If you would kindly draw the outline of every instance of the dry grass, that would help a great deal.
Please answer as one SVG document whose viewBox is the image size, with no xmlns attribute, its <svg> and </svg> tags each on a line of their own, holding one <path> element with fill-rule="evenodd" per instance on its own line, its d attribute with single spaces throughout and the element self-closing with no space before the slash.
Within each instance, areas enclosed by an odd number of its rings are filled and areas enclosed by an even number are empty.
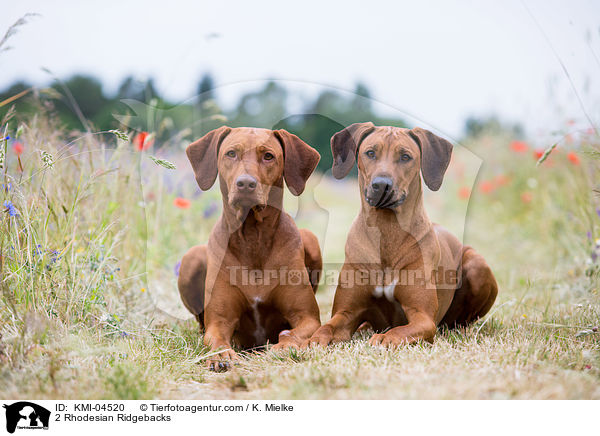
<svg viewBox="0 0 600 436">
<path fill-rule="evenodd" d="M 479 161 L 463 149 L 458 149 L 441 193 L 427 196 L 430 215 L 457 233 L 486 256 L 499 280 L 500 294 L 491 314 L 466 330 L 441 331 L 433 345 L 419 345 L 394 350 L 376 349 L 367 344 L 368 333 L 360 333 L 349 343 L 321 349 L 275 354 L 268 352 L 243 353 L 242 363 L 226 374 L 207 372 L 201 358 L 206 354 L 196 325 L 181 307 L 175 285 L 174 265 L 189 246 L 204 241 L 219 212 L 219 195 L 216 190 L 199 195 L 182 152 L 182 144 L 174 144 L 168 156 L 180 168 L 173 172 L 158 166 L 113 136 L 87 135 L 67 147 L 66 135 L 41 116 L 24 126 L 21 138 L 26 150 L 19 164 L 9 146 L 3 183 L 11 182 L 11 190 L 0 193 L 0 201 L 11 200 L 20 214 L 16 218 L 0 213 L 2 253 L 0 318 L 0 398 L 319 398 L 523 398 L 600 398 L 600 334 L 590 330 L 600 322 L 597 264 L 589 257 L 600 228 L 590 180 L 599 174 L 594 159 L 573 166 L 562 151 L 555 156 L 553 166 L 536 167 L 530 155 L 514 156 L 503 137 L 486 137 L 469 146 L 485 160 L 477 184 L 505 175 L 510 181 L 488 193 L 474 192 L 469 203 L 455 194 L 476 179 Z M 342 260 L 346 232 L 357 211 L 358 199 L 354 180 L 338 182 L 316 176 L 300 202 L 289 195 L 286 204 L 301 226 L 311 227 L 322 241 L 326 264 L 333 270 Z M 317 295 L 323 321 L 329 318 L 334 287 L 323 286 Z M 56 160 L 54 170 L 44 169 L 38 149 L 48 151 Z M 175 196 L 192 199 L 191 209 L 174 208 Z M 521 199 L 524 192 L 531 193 L 531 201 Z M 581 144 L 593 148 L 593 140 Z"/>
</svg>

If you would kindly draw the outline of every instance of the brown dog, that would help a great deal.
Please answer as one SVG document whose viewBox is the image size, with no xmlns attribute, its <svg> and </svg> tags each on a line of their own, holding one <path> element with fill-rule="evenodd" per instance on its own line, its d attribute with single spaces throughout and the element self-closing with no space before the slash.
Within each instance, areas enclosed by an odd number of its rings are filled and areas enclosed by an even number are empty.
<svg viewBox="0 0 600 436">
<path fill-rule="evenodd" d="M 300 195 L 320 158 L 319 153 L 294 135 L 284 130 L 222 127 L 212 131 L 190 145 L 186 151 L 201 190 L 208 190 L 214 183 L 218 173 L 223 202 L 223 214 L 211 232 L 207 246 L 197 246 L 190 249 L 182 259 L 178 284 L 183 303 L 205 329 L 204 343 L 215 350 L 215 356 L 208 361 L 209 368 L 216 370 L 228 369 L 228 360 L 238 358 L 232 348 L 232 340 L 245 349 L 262 345 L 268 341 L 277 344 L 272 348 L 296 347 L 310 337 L 320 325 L 319 311 L 314 294 L 317 288 L 322 265 L 321 253 L 316 237 L 308 230 L 299 230 L 290 216 L 282 211 L 283 180 L 294 195 Z"/>
<path fill-rule="evenodd" d="M 345 177 L 357 160 L 362 207 L 349 233 L 345 250 L 346 257 L 335 294 L 331 320 L 321 327 L 305 344 L 326 345 L 333 341 L 348 341 L 361 323 L 368 321 L 376 331 L 390 330 L 369 339 L 372 345 L 396 346 L 421 340 L 432 341 L 438 325 L 465 325 L 486 314 L 495 301 L 497 286 L 494 276 L 483 258 L 470 247 L 462 245 L 459 240 L 440 226 L 431 223 L 423 207 L 421 176 L 431 190 L 439 190 L 451 156 L 452 144 L 424 129 L 416 128 L 411 130 L 393 127 L 375 127 L 371 122 L 354 124 L 334 135 L 331 141 L 334 160 L 333 175 L 339 179 Z"/>
</svg>

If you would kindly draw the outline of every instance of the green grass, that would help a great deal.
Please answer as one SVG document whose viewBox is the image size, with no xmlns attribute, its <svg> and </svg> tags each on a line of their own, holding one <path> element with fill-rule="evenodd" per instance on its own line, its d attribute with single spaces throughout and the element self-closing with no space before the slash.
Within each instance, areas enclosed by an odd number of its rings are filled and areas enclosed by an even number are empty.
<svg viewBox="0 0 600 436">
<path fill-rule="evenodd" d="M 196 325 L 180 304 L 173 268 L 184 252 L 193 244 L 204 243 L 221 210 L 218 188 L 200 195 L 182 150 L 186 143 L 175 143 L 165 157 L 179 167 L 175 172 L 153 164 L 146 153 L 162 156 L 164 149 L 141 153 L 112 134 L 81 134 L 61 131 L 40 106 L 39 115 L 20 128 L 25 151 L 18 161 L 8 142 L 1 143 L 8 153 L 0 177 L 9 190 L 0 190 L 0 204 L 11 200 L 19 215 L 15 217 L 0 211 L 0 288 L 0 398 L 294 398 L 600 398 L 600 334 L 590 330 L 599 324 L 598 264 L 589 257 L 600 231 L 593 181 L 598 179 L 598 162 L 579 153 L 580 166 L 568 160 L 563 144 L 551 155 L 552 163 L 536 167 L 530 152 L 521 155 L 510 150 L 508 137 L 486 136 L 466 145 L 484 160 L 478 176 L 479 160 L 464 148 L 458 148 L 441 192 L 427 195 L 427 208 L 433 218 L 460 235 L 486 257 L 497 277 L 501 291 L 490 315 L 466 329 L 439 332 L 434 343 L 387 350 L 368 346 L 369 331 L 358 333 L 350 343 L 303 351 L 242 353 L 242 362 L 227 374 L 209 373 L 203 359 L 207 353 Z M 345 238 L 359 204 L 356 180 L 334 181 L 316 174 L 300 200 L 287 194 L 285 204 L 300 226 L 311 228 L 321 240 L 325 261 L 331 271 L 343 261 Z M 329 319 L 334 286 L 322 286 L 317 295 L 323 321 Z M 502 175 L 509 181 L 484 194 L 478 187 Z M 470 200 L 458 197 L 459 188 L 468 186 L 478 177 Z M 596 150 L 598 138 L 583 138 L 576 146 Z M 190 209 L 179 209 L 172 203 L 177 196 L 192 200 Z M 45 168 L 39 149 L 48 152 L 55 161 L 53 169 Z M 7 133 L 14 137 L 18 126 L 6 118 Z"/>
</svg>

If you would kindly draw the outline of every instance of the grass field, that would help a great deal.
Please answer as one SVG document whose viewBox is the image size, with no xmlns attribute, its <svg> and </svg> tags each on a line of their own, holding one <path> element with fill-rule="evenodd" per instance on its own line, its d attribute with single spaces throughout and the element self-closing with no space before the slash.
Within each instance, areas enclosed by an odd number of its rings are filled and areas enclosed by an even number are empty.
<svg viewBox="0 0 600 436">
<path fill-rule="evenodd" d="M 4 160 L 1 189 L 0 398 L 139 399 L 143 398 L 384 399 L 464 399 L 600 399 L 600 302 L 598 275 L 600 220 L 596 194 L 598 137 L 587 131 L 561 142 L 541 166 L 535 164 L 541 153 L 531 145 L 500 134 L 485 135 L 457 147 L 441 192 L 427 195 L 426 204 L 432 218 L 451 229 L 484 254 L 499 281 L 499 296 L 490 314 L 467 329 L 439 332 L 433 345 L 417 345 L 389 351 L 368 346 L 369 332 L 357 334 L 350 343 L 303 351 L 242 353 L 242 362 L 231 371 L 220 375 L 207 371 L 203 360 L 207 353 L 195 321 L 189 319 L 179 300 L 176 284 L 177 262 L 189 246 L 204 242 L 221 209 L 218 189 L 200 194 L 183 153 L 185 142 L 175 143 L 168 151 L 154 147 L 140 153 L 133 144 L 110 133 L 90 134 L 63 132 L 41 113 L 23 125 L 5 119 Z M 302 227 L 311 228 L 320 238 L 328 271 L 335 271 L 343 260 L 345 237 L 359 204 L 356 180 L 335 181 L 326 175 L 315 174 L 307 191 L 300 199 L 287 195 L 286 208 Z M 323 322 L 329 319 L 334 287 L 322 285 L 317 294 Z M 154 164 L 149 155 L 161 156 L 176 164 L 176 171 Z"/>
</svg>

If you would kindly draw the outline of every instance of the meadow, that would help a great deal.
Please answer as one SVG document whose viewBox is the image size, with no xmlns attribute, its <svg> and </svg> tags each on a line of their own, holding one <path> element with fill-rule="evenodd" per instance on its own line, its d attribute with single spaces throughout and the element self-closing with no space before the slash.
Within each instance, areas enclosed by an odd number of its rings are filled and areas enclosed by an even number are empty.
<svg viewBox="0 0 600 436">
<path fill-rule="evenodd" d="M 196 399 L 600 399 L 600 296 L 599 292 L 600 216 L 597 194 L 599 139 L 595 131 L 576 131 L 569 121 L 563 127 L 565 135 L 548 155 L 542 156 L 549 143 L 517 140 L 509 133 L 485 132 L 457 146 L 441 192 L 426 194 L 427 211 L 434 220 L 448 227 L 485 256 L 499 281 L 499 295 L 490 313 L 467 329 L 440 330 L 434 343 L 391 349 L 372 348 L 366 341 L 372 332 L 358 332 L 350 343 L 276 354 L 267 349 L 242 353 L 242 361 L 228 373 L 210 373 L 203 363 L 208 354 L 196 321 L 190 318 L 180 302 L 176 284 L 179 260 L 188 247 L 205 241 L 222 208 L 218 187 L 201 194 L 183 152 L 189 141 L 177 137 L 165 145 L 140 132 L 65 132 L 41 103 L 34 117 L 18 123 L 11 112 L 3 119 L 0 206 L 0 398 L 142 399 L 153 398 Z M 301 198 L 286 194 L 286 209 L 301 227 L 311 228 L 320 239 L 327 271 L 334 275 L 343 261 L 345 236 L 359 206 L 356 178 L 335 181 L 329 174 L 315 173 Z M 329 319 L 335 285 L 324 282 L 317 293 L 322 322 Z"/>
</svg>

